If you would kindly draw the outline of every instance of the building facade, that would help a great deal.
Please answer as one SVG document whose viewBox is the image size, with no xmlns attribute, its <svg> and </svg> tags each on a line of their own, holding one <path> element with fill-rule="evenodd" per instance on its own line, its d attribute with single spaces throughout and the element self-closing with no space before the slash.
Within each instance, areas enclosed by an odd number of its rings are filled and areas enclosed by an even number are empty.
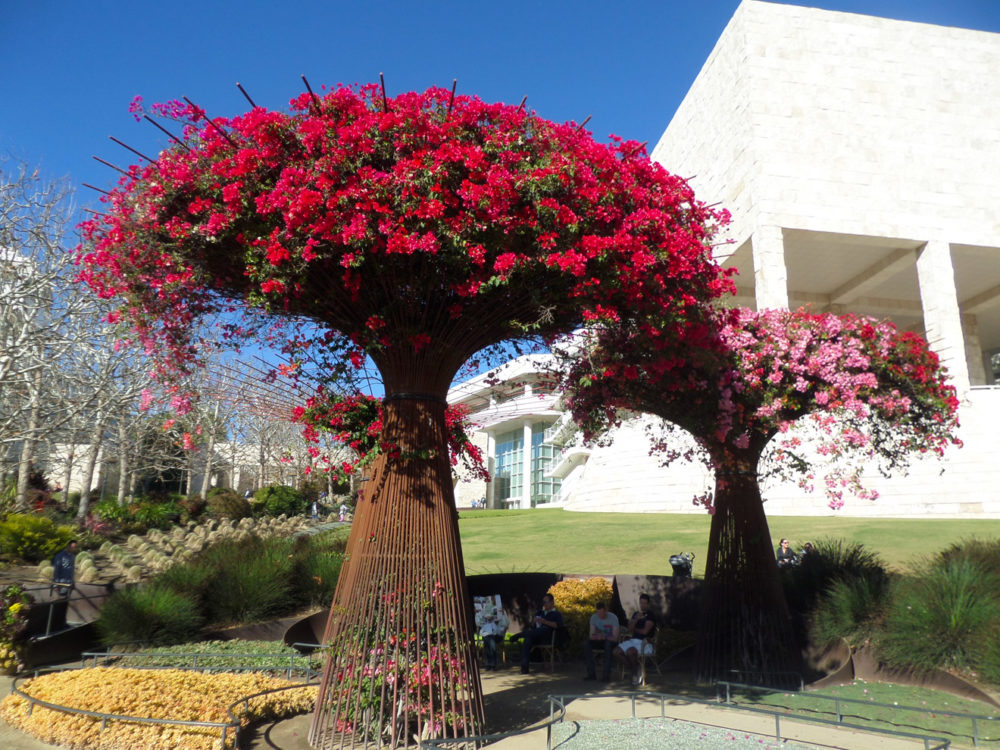
<svg viewBox="0 0 1000 750">
<path fill-rule="evenodd" d="M 738 269 L 736 304 L 758 309 L 808 306 L 817 312 L 858 313 L 892 320 L 898 327 L 923 334 L 944 362 L 960 395 L 963 448 L 949 451 L 943 462 L 919 461 L 907 477 L 867 477 L 881 497 L 875 502 L 850 501 L 840 514 L 956 517 L 969 514 L 1000 517 L 1000 468 L 995 460 L 1000 403 L 993 363 L 1000 359 L 1000 71 L 1000 34 L 907 22 L 751 0 L 742 1 L 651 155 L 670 172 L 688 177 L 699 199 L 729 209 L 733 218 L 717 254 L 722 265 Z M 610 444 L 589 450 L 563 445 L 574 462 L 558 461 L 550 472 L 562 482 L 556 502 L 575 510 L 692 511 L 691 498 L 713 485 L 711 475 L 699 466 L 660 467 L 649 455 L 641 420 L 619 430 Z M 768 513 L 805 515 L 829 513 L 825 498 L 785 483 L 764 488 Z"/>
</svg>

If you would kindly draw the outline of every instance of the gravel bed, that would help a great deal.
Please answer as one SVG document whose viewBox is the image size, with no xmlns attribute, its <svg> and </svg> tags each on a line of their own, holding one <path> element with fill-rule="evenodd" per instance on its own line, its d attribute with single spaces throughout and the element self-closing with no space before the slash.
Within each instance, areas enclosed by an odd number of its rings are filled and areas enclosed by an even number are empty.
<svg viewBox="0 0 1000 750">
<path fill-rule="evenodd" d="M 738 731 L 712 727 L 674 719 L 657 717 L 653 718 L 630 718 L 615 720 L 596 720 L 568 721 L 552 725 L 553 748 L 559 750 L 649 750 L 685 750 L 692 748 L 711 750 L 715 748 L 730 750 L 810 750 L 811 746 L 777 740 L 773 738 Z"/>
</svg>

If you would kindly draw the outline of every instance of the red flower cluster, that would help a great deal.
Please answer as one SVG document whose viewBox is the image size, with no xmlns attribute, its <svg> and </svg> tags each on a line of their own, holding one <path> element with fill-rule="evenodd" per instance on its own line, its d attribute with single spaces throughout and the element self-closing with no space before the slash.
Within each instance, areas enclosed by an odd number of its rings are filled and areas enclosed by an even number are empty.
<svg viewBox="0 0 1000 750">
<path fill-rule="evenodd" d="M 185 142 L 161 153 L 154 164 L 133 167 L 107 199 L 108 213 L 82 223 L 81 277 L 105 298 L 121 297 L 121 310 L 150 352 L 159 352 L 161 364 L 185 370 L 196 356 L 192 328 L 197 319 L 238 302 L 319 322 L 339 338 L 371 354 L 392 389 L 398 367 L 388 351 L 405 350 L 433 365 L 423 376 L 442 389 L 465 360 L 479 350 L 515 336 L 562 334 L 584 319 L 611 320 L 632 304 L 655 304 L 663 314 L 680 322 L 694 301 L 719 294 L 729 285 L 711 259 L 707 241 L 715 225 L 726 218 L 697 203 L 688 185 L 650 161 L 640 145 L 618 140 L 603 146 L 575 124 L 556 125 L 522 109 L 434 89 L 383 100 L 375 86 L 338 88 L 316 98 L 303 93 L 286 113 L 257 108 L 235 118 L 206 121 L 201 110 L 180 104 L 159 109 L 187 121 Z"/>
<path fill-rule="evenodd" d="M 399 456 L 399 447 L 387 442 L 382 436 L 384 420 L 382 400 L 361 394 L 348 396 L 330 395 L 321 390 L 317 395 L 308 399 L 305 406 L 294 409 L 294 419 L 304 425 L 303 436 L 310 443 L 318 442 L 319 432 L 329 432 L 335 440 L 351 448 L 355 456 L 352 460 L 330 465 L 329 470 L 340 479 L 348 479 L 360 465 L 366 465 L 381 453 Z M 466 428 L 467 412 L 463 406 L 449 406 L 445 413 L 445 422 L 448 438 L 449 457 L 453 467 L 460 461 L 476 477 L 489 482 L 490 477 L 480 449 L 470 441 Z"/>
</svg>

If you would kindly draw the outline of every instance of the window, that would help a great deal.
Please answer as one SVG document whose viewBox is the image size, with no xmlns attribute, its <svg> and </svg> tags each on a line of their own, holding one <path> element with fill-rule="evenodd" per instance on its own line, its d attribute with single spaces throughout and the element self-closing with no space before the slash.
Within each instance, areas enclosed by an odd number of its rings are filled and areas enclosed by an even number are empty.
<svg viewBox="0 0 1000 750">
<path fill-rule="evenodd" d="M 497 500 L 502 501 L 512 497 L 519 497 L 522 493 L 523 457 L 523 431 L 519 428 L 496 436 L 496 456 L 494 484 L 494 492 Z"/>
<path fill-rule="evenodd" d="M 548 502 L 557 494 L 561 486 L 561 479 L 549 477 L 545 475 L 558 461 L 561 453 L 558 447 L 550 443 L 545 442 L 545 431 L 551 424 L 539 422 L 532 425 L 531 478 L 531 499 L 532 505 Z"/>
</svg>

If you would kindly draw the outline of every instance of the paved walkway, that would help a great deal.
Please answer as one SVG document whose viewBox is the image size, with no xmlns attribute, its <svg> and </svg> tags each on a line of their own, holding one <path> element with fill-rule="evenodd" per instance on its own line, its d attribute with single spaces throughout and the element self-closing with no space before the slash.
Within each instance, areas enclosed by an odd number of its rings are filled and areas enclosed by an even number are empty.
<svg viewBox="0 0 1000 750">
<path fill-rule="evenodd" d="M 566 721 L 629 719 L 632 715 L 632 702 L 629 697 L 605 695 L 609 693 L 630 693 L 626 682 L 587 683 L 571 665 L 563 665 L 555 674 L 544 673 L 521 675 L 516 668 L 483 673 L 484 700 L 491 731 L 504 731 L 531 726 L 546 721 L 549 715 L 549 695 L 587 694 L 591 696 L 568 703 Z M 899 739 L 783 719 L 781 723 L 782 737 L 808 746 L 846 750 L 913 750 L 922 746 L 919 741 Z M 775 720 L 769 716 L 680 701 L 666 701 L 666 717 L 774 738 Z M 303 715 L 258 727 L 246 745 L 254 750 L 311 750 L 307 740 L 311 716 Z M 0 722 L 0 747 L 4 750 L 48 750 L 52 747 Z M 537 730 L 503 740 L 490 746 L 499 750 L 540 750 L 546 747 L 546 729 Z M 654 678 L 654 684 L 638 692 L 660 691 L 670 693 L 682 692 L 682 676 L 666 674 Z M 636 700 L 636 716 L 641 717 L 660 716 L 660 700 Z M 0 676 L 0 697 L 10 693 L 12 678 Z"/>
</svg>

